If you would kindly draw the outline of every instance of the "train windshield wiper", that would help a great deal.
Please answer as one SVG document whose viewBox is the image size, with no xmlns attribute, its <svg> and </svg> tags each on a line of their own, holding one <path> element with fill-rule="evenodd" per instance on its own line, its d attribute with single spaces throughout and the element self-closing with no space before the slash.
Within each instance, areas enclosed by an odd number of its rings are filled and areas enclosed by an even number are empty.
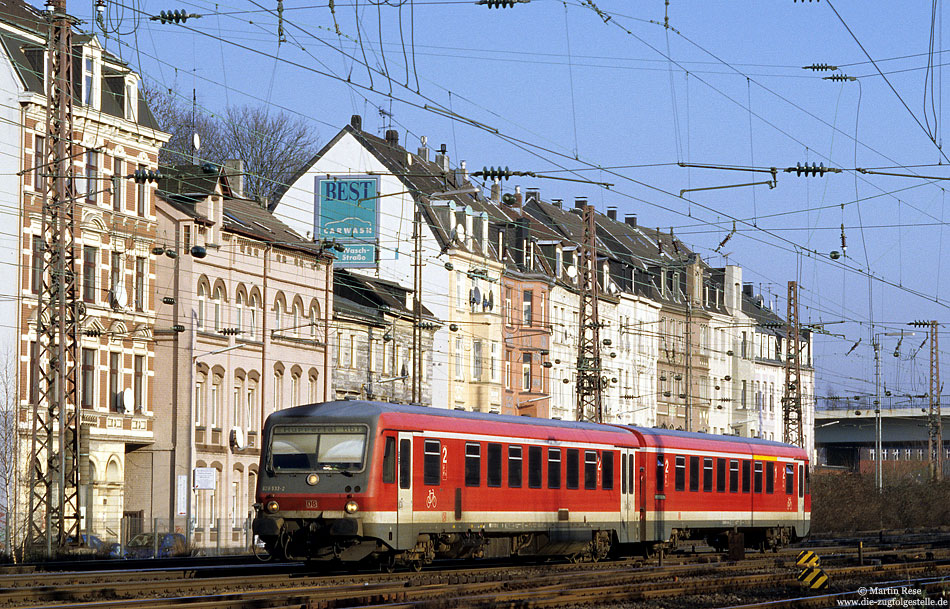
<svg viewBox="0 0 950 609">
<path fill-rule="evenodd" d="M 339 464 L 324 463 L 326 464 L 321 464 L 321 469 L 324 471 L 329 471 L 338 472 L 350 478 L 353 474 L 344 466 Z"/>
</svg>

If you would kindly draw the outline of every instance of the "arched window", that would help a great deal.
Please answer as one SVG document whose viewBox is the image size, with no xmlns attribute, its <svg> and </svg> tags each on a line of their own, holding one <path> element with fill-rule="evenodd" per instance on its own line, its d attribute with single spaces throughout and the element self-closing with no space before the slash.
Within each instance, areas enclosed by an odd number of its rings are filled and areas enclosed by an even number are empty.
<svg viewBox="0 0 950 609">
<path fill-rule="evenodd" d="M 281 410 L 283 403 L 283 372 L 280 370 L 276 370 L 274 380 L 274 407 L 275 411 Z"/>
<path fill-rule="evenodd" d="M 239 330 L 243 330 L 243 315 L 244 311 L 245 297 L 242 292 L 238 292 L 236 300 L 236 305 L 235 310 L 236 314 L 235 327 Z"/>
<path fill-rule="evenodd" d="M 204 283 L 199 283 L 198 290 L 197 319 L 197 328 L 202 331 L 205 327 L 206 321 L 206 308 L 207 290 Z"/>
<path fill-rule="evenodd" d="M 317 325 L 320 319 L 319 312 L 319 305 L 315 302 L 310 305 L 309 320 L 310 325 L 309 328 L 309 335 L 312 340 L 317 340 Z"/>
<path fill-rule="evenodd" d="M 280 333 L 282 327 L 282 318 L 283 304 L 282 300 L 278 299 L 274 303 L 275 319 L 275 323 L 274 332 Z"/>
<path fill-rule="evenodd" d="M 311 370 L 308 376 L 308 401 L 315 404 L 318 400 L 318 387 L 319 379 L 318 372 L 314 370 Z"/>
<path fill-rule="evenodd" d="M 257 408 L 257 401 L 258 383 L 256 379 L 249 378 L 247 384 L 247 388 L 245 408 L 246 424 L 247 431 L 252 431 L 257 429 L 259 420 Z"/>
<path fill-rule="evenodd" d="M 260 307 L 260 303 L 256 294 L 252 294 L 249 301 L 248 314 L 248 328 L 247 337 L 252 340 L 256 340 L 257 320 L 257 311 Z"/>
<path fill-rule="evenodd" d="M 222 308 L 223 293 L 221 287 L 215 287 L 212 298 L 213 302 L 213 331 L 219 331 L 222 327 Z"/>
<path fill-rule="evenodd" d="M 291 327 L 294 335 L 298 335 L 300 332 L 300 310 L 299 305 L 295 302 L 292 307 L 292 323 Z"/>
<path fill-rule="evenodd" d="M 300 373 L 294 372 L 291 377 L 291 405 L 296 406 L 300 405 L 300 396 L 299 392 L 300 388 Z"/>
</svg>

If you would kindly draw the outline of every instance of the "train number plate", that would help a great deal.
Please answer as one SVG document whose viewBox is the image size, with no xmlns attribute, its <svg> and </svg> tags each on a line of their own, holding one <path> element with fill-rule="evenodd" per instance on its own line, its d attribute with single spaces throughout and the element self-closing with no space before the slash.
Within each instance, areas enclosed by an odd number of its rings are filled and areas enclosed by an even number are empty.
<svg viewBox="0 0 950 609">
<path fill-rule="evenodd" d="M 308 509 L 313 510 L 318 509 L 318 501 L 314 499 L 308 499 L 306 500 L 305 501 L 305 505 L 306 509 Z"/>
</svg>

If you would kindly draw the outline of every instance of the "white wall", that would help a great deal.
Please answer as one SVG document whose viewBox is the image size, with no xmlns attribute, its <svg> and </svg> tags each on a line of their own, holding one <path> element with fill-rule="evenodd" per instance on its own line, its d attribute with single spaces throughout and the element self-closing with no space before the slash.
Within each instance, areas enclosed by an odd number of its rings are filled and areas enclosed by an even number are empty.
<svg viewBox="0 0 950 609">
<path fill-rule="evenodd" d="M 4 61 L 0 61 L 0 128 L 0 349 L 10 349 L 15 355 L 18 349 L 18 335 L 19 307 L 17 298 L 19 287 L 19 266 L 21 259 L 19 248 L 19 216 L 21 204 L 20 187 L 21 178 L 17 174 L 22 168 L 23 161 L 22 150 L 21 111 L 18 97 L 23 88 L 12 68 L 11 61 L 1 49 Z"/>
</svg>

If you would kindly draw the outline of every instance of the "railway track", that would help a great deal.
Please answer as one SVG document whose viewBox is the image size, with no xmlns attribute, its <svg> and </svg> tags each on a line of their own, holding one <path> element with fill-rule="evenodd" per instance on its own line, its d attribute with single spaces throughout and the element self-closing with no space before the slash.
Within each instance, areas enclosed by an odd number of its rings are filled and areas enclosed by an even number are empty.
<svg viewBox="0 0 950 609">
<path fill-rule="evenodd" d="M 833 581 L 830 594 L 805 593 L 798 582 L 794 559 L 799 550 L 753 555 L 741 562 L 721 562 L 719 556 L 704 552 L 666 557 L 661 567 L 658 560 L 631 560 L 600 563 L 499 566 L 474 569 L 470 567 L 426 570 L 421 573 L 317 575 L 303 571 L 299 565 L 281 565 L 256 571 L 246 566 L 223 570 L 219 567 L 23 574 L 0 576 L 0 607 L 29 607 L 106 609 L 140 607 L 156 609 L 186 605 L 199 609 L 262 607 L 333 608 L 341 607 L 434 608 L 469 607 L 553 607 L 576 606 L 600 607 L 649 606 L 716 607 L 754 603 L 793 607 L 831 606 L 860 587 L 896 581 L 918 581 L 929 593 L 941 593 L 950 587 L 950 550 L 921 545 L 906 548 L 870 547 L 863 549 L 864 566 L 860 564 L 858 548 L 830 546 L 823 556 L 823 567 Z"/>
</svg>

